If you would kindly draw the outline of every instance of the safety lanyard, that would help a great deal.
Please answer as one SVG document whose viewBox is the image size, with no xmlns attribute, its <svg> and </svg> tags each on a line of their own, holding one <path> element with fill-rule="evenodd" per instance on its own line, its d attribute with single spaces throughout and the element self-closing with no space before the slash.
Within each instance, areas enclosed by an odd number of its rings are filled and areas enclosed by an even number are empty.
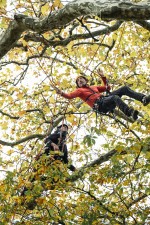
<svg viewBox="0 0 150 225">
<path fill-rule="evenodd" d="M 86 98 L 85 102 L 87 102 L 92 95 L 99 93 L 100 92 L 95 92 L 92 88 L 88 87 L 90 90 L 91 92 L 92 90 L 92 94 L 91 94 Z"/>
</svg>

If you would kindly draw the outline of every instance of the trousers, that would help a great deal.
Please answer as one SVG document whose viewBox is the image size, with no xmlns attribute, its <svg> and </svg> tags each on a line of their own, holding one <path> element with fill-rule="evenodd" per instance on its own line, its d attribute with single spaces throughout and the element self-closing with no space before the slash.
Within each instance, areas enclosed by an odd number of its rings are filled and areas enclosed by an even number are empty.
<svg viewBox="0 0 150 225">
<path fill-rule="evenodd" d="M 107 96 L 105 96 L 99 97 L 101 98 L 97 100 L 96 103 L 98 106 L 98 112 L 103 113 L 105 113 L 110 112 L 114 110 L 116 106 L 126 115 L 128 116 L 128 113 L 130 108 L 121 98 L 123 95 L 127 96 L 131 98 L 139 101 L 142 102 L 142 100 L 145 95 L 141 93 L 136 92 L 131 89 L 127 86 L 124 86 L 112 92 Z"/>
</svg>

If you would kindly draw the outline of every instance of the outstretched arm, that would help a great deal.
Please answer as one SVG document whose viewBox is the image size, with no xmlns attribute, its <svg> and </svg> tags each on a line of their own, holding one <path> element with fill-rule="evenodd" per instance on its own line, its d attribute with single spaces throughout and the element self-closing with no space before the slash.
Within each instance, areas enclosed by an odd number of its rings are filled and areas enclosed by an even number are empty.
<svg viewBox="0 0 150 225">
<path fill-rule="evenodd" d="M 74 91 L 70 93 L 65 93 L 61 90 L 58 88 L 56 88 L 56 93 L 64 97 L 64 98 L 71 99 L 78 97 L 80 97 L 80 93 L 78 89 L 77 89 Z"/>
<path fill-rule="evenodd" d="M 103 71 L 99 69 L 98 68 L 97 72 L 99 76 L 100 76 L 103 81 L 104 85 L 108 84 L 107 83 L 106 80 L 107 80 L 105 76 L 104 75 Z"/>
<path fill-rule="evenodd" d="M 110 90 L 110 86 L 108 84 L 107 78 L 105 77 L 103 71 L 99 69 L 98 68 L 97 72 L 100 76 L 104 84 L 105 88 L 105 90 L 109 91 Z"/>
</svg>

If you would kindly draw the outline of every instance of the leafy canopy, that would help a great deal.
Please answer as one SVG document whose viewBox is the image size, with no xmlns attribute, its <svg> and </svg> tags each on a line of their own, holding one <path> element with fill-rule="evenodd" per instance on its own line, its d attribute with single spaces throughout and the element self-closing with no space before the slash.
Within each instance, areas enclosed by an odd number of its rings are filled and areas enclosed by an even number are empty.
<svg viewBox="0 0 150 225">
<path fill-rule="evenodd" d="M 149 151 L 150 140 L 149 136 L 150 130 L 150 106 L 145 107 L 139 102 L 125 97 L 124 100 L 131 106 L 140 111 L 142 115 L 137 122 L 130 121 L 118 113 L 114 120 L 111 116 L 96 116 L 86 104 L 81 103 L 79 99 L 69 101 L 56 94 L 55 87 L 59 87 L 65 92 L 73 91 L 76 87 L 75 80 L 78 75 L 86 75 L 91 83 L 102 85 L 96 69 L 101 68 L 111 84 L 112 91 L 123 85 L 128 85 L 135 91 L 148 94 L 150 89 L 149 21 L 132 21 L 106 20 L 93 13 L 74 16 L 76 9 L 72 7 L 72 15 L 74 19 L 62 26 L 57 23 L 57 28 L 47 29 L 40 32 L 33 30 L 29 18 L 37 18 L 42 21 L 49 15 L 54 22 L 57 13 L 64 13 L 64 17 L 60 17 L 62 21 L 66 19 L 65 8 L 71 6 L 72 1 L 62 1 L 58 0 L 50 1 L 17 0 L 11 1 L 0 1 L 1 31 L 4 35 L 0 42 L 0 46 L 4 47 L 3 41 L 11 38 L 11 32 L 4 32 L 13 30 L 13 37 L 22 34 L 11 43 L 6 41 L 6 52 L 0 62 L 1 73 L 0 82 L 0 125 L 1 129 L 0 146 L 1 177 L 0 184 L 0 218 L 1 224 L 40 224 L 60 224 L 88 224 L 92 225 L 103 224 L 148 224 L 149 204 L 149 181 L 148 177 L 150 152 Z M 55 161 L 51 166 L 47 166 L 44 158 L 37 162 L 34 157 L 43 149 L 43 141 L 49 132 L 53 132 L 61 121 L 68 122 L 70 130 L 67 140 L 69 152 L 69 160 L 78 168 L 74 174 L 67 170 L 67 166 Z M 21 14 L 26 17 L 31 29 L 25 29 L 23 21 L 13 18 Z M 20 195 L 23 186 L 27 186 L 28 190 L 25 197 Z M 47 176 L 47 180 L 41 181 L 41 174 Z M 15 23 L 19 24 L 15 33 L 13 29 Z M 31 203 L 36 203 L 32 210 L 28 207 Z M 36 177 L 35 182 L 31 182 L 32 177 Z M 138 1 L 130 1 L 131 4 Z"/>
</svg>

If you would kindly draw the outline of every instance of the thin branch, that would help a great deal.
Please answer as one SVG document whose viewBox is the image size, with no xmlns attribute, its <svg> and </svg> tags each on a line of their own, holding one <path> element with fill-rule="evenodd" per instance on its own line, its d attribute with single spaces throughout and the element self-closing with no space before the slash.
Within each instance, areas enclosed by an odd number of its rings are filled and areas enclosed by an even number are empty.
<svg viewBox="0 0 150 225">
<path fill-rule="evenodd" d="M 106 44 L 97 43 L 93 42 L 80 42 L 73 45 L 73 47 L 75 47 L 81 45 L 98 45 L 109 48 L 109 49 L 112 47 Z"/>
<path fill-rule="evenodd" d="M 30 135 L 17 141 L 13 142 L 8 142 L 1 140 L 0 139 L 0 144 L 6 146 L 11 146 L 12 147 L 20 144 L 25 142 L 36 138 L 41 139 L 45 138 L 46 135 L 38 134 L 32 134 L 34 135 Z"/>
<path fill-rule="evenodd" d="M 82 27 L 84 27 L 88 32 L 93 40 L 97 42 L 98 41 L 100 40 L 96 39 L 88 28 L 83 22 L 83 17 L 82 19 L 78 19 L 77 17 L 77 20 L 81 23 Z"/>
<path fill-rule="evenodd" d="M 149 196 L 147 194 L 143 194 L 143 195 L 138 197 L 129 204 L 127 206 L 128 209 L 134 205 L 135 204 L 147 197 Z"/>
<path fill-rule="evenodd" d="M 26 113 L 34 112 L 38 112 L 42 114 L 44 120 L 46 121 L 45 116 L 42 110 L 40 109 L 30 109 L 28 110 L 22 110 Z M 0 112 L 2 115 L 7 116 L 11 119 L 16 119 L 17 120 L 21 118 L 18 116 L 14 116 L 2 111 L 1 109 Z"/>
</svg>

